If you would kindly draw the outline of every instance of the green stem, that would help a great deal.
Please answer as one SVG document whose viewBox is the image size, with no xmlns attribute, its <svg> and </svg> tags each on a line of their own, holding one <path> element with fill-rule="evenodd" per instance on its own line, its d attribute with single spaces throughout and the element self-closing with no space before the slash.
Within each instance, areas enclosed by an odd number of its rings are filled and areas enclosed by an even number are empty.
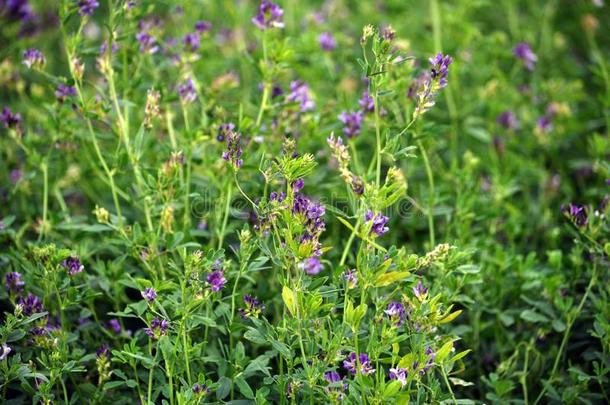
<svg viewBox="0 0 610 405">
<path fill-rule="evenodd" d="M 43 175 L 43 215 L 41 227 L 38 239 L 39 242 L 44 235 L 47 226 L 48 204 L 48 163 L 45 159 L 42 163 L 41 167 Z"/>
<path fill-rule="evenodd" d="M 454 393 L 448 380 L 446 372 L 443 366 L 441 364 L 441 367 L 440 367 L 443 378 L 444 381 L 448 389 L 453 400 L 453 403 L 457 405 L 457 401 L 455 397 Z"/>
<path fill-rule="evenodd" d="M 429 160 L 421 139 L 416 138 L 417 145 L 421 152 L 425 167 L 429 186 L 429 197 L 427 213 L 429 230 L 429 235 L 431 247 L 432 249 L 435 245 L 435 233 L 434 226 L 433 209 L 435 202 L 435 190 L 434 179 Z"/>
<path fill-rule="evenodd" d="M 229 216 L 230 210 L 230 206 L 232 190 L 232 182 L 229 181 L 228 184 L 226 198 L 226 203 L 224 213 L 224 217 L 221 228 L 219 236 L 218 245 L 218 249 L 222 248 L 223 243 Z"/>
</svg>

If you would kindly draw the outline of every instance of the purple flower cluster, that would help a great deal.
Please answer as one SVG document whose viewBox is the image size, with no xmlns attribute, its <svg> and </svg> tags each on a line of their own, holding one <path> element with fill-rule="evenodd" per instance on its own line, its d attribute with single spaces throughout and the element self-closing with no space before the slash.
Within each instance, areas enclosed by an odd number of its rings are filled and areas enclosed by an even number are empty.
<svg viewBox="0 0 610 405">
<path fill-rule="evenodd" d="M 183 42 L 185 50 L 185 51 L 190 52 L 196 52 L 200 47 L 200 38 L 201 34 L 197 31 L 192 33 L 187 33 L 183 38 Z"/>
<path fill-rule="evenodd" d="M 76 88 L 72 86 L 68 86 L 62 83 L 60 83 L 57 87 L 56 91 L 55 92 L 55 96 L 59 102 L 63 102 L 68 98 L 77 95 Z"/>
<path fill-rule="evenodd" d="M 108 344 L 102 344 L 96 351 L 96 358 L 99 359 L 103 357 L 105 358 L 109 358 L 110 356 L 110 348 Z"/>
<path fill-rule="evenodd" d="M 118 319 L 117 318 L 113 318 L 108 321 L 108 329 L 112 330 L 116 334 L 120 334 L 122 330 L 121 325 Z"/>
<path fill-rule="evenodd" d="M 296 193 L 294 199 L 292 210 L 293 214 L 301 216 L 305 221 L 305 225 L 307 230 L 305 234 L 303 235 L 302 240 L 316 240 L 322 232 L 327 228 L 323 218 L 325 214 L 325 207 L 321 204 L 312 200 L 308 197 L 300 193 Z"/>
<path fill-rule="evenodd" d="M 46 62 L 46 58 L 40 50 L 34 48 L 30 48 L 25 50 L 23 54 L 23 58 L 22 63 L 29 68 L 42 68 Z"/>
<path fill-rule="evenodd" d="M 25 316 L 30 316 L 36 313 L 39 313 L 44 311 L 42 300 L 37 296 L 30 293 L 24 298 L 20 297 L 17 304 L 21 306 L 22 312 Z"/>
<path fill-rule="evenodd" d="M 194 394 L 201 395 L 206 395 L 210 393 L 211 392 L 210 388 L 209 388 L 204 384 L 195 383 L 192 387 L 192 391 Z"/>
<path fill-rule="evenodd" d="M 309 86 L 303 81 L 298 80 L 290 82 L 290 93 L 286 97 L 286 101 L 291 102 L 298 103 L 299 105 L 300 112 L 305 112 L 313 110 L 315 107 L 315 103 L 311 97 L 310 92 Z"/>
<path fill-rule="evenodd" d="M 324 389 L 327 395 L 334 399 L 336 403 L 343 400 L 348 386 L 345 381 L 345 377 L 341 377 L 336 371 L 328 371 L 324 373 L 324 378 L 329 385 Z"/>
<path fill-rule="evenodd" d="M 158 338 L 159 336 L 166 335 L 169 327 L 169 323 L 166 319 L 152 318 L 151 324 L 149 328 L 145 328 L 144 330 L 147 335 L 152 338 Z"/>
<path fill-rule="evenodd" d="M 20 113 L 12 113 L 8 107 L 4 107 L 0 115 L 0 120 L 5 128 L 9 129 L 10 128 L 16 128 L 22 123 L 22 118 Z"/>
<path fill-rule="evenodd" d="M 443 88 L 447 85 L 448 67 L 453 61 L 452 57 L 448 55 L 444 56 L 440 51 L 435 57 L 429 58 L 429 62 L 431 66 L 430 73 L 431 79 L 438 82 L 439 88 Z"/>
<path fill-rule="evenodd" d="M 71 256 L 62 261 L 62 266 L 67 270 L 69 275 L 72 276 L 82 272 L 84 269 L 84 265 L 80 262 L 79 258 L 74 256 Z"/>
<path fill-rule="evenodd" d="M 404 368 L 390 368 L 389 371 L 389 377 L 390 379 L 400 381 L 401 385 L 404 387 L 407 383 L 406 379 L 408 375 L 408 371 Z"/>
<path fill-rule="evenodd" d="M 339 119 L 344 125 L 343 129 L 343 133 L 349 138 L 353 138 L 360 134 L 361 128 L 363 121 L 364 116 L 360 110 L 355 112 L 343 112 L 339 115 Z"/>
<path fill-rule="evenodd" d="M 420 375 L 424 375 L 426 373 L 434 366 L 434 362 L 436 357 L 436 353 L 433 351 L 431 347 L 427 347 L 425 353 L 427 357 L 426 363 L 420 372 L 419 371 Z"/>
<path fill-rule="evenodd" d="M 313 256 L 304 260 L 298 265 L 299 269 L 303 270 L 309 275 L 315 275 L 319 273 L 323 270 L 323 266 L 319 258 L 315 256 Z"/>
<path fill-rule="evenodd" d="M 154 301 L 157 297 L 157 294 L 154 288 L 150 287 L 149 287 L 142 291 L 141 290 L 141 294 L 144 299 L 148 302 L 150 303 Z"/>
<path fill-rule="evenodd" d="M 361 109 L 364 113 L 369 113 L 374 112 L 375 106 L 374 99 L 369 93 L 367 89 L 363 93 L 361 98 L 358 102 L 359 105 Z"/>
<path fill-rule="evenodd" d="M 209 285 L 209 289 L 213 292 L 219 292 L 223 288 L 227 281 L 224 276 L 224 273 L 222 269 L 216 269 L 207 276 L 206 280 Z"/>
<path fill-rule="evenodd" d="M 140 20 L 138 26 L 139 30 L 136 34 L 136 39 L 140 45 L 139 48 L 140 53 L 153 54 L 159 52 L 159 46 L 155 37 L 151 34 L 151 30 L 161 23 L 157 19 L 153 18 L 148 18 L 146 19 Z"/>
<path fill-rule="evenodd" d="M 224 123 L 219 126 L 219 127 L 217 135 L 217 140 L 220 142 L 224 142 L 230 132 L 234 132 L 235 130 L 235 124 L 231 123 Z"/>
<path fill-rule="evenodd" d="M 355 269 L 348 269 L 343 273 L 343 277 L 345 280 L 349 289 L 351 289 L 356 287 L 358 282 L 358 275 Z"/>
<path fill-rule="evenodd" d="M 585 206 L 581 206 L 574 204 L 570 204 L 567 206 L 562 206 L 562 212 L 578 227 L 585 227 L 588 223 L 588 218 L 587 211 Z"/>
<path fill-rule="evenodd" d="M 212 23 L 207 21 L 199 21 L 197 22 L 196 22 L 194 27 L 196 32 L 200 33 L 198 34 L 203 34 L 211 30 L 212 28 Z"/>
<path fill-rule="evenodd" d="M 28 0 L 0 0 L 0 17 L 6 20 L 2 22 L 17 22 L 21 23 L 21 29 L 20 34 L 29 33 L 36 28 L 33 24 L 37 19 L 37 16 L 34 12 Z"/>
<path fill-rule="evenodd" d="M 416 118 L 430 109 L 435 104 L 434 99 L 439 90 L 447 86 L 448 67 L 454 60 L 448 55 L 444 56 L 440 51 L 435 57 L 429 59 L 429 64 L 431 65 L 429 73 L 425 76 L 424 82 L 417 94 L 417 104 L 414 113 L 414 118 Z"/>
<path fill-rule="evenodd" d="M 1 361 L 5 360 L 12 350 L 6 343 L 3 343 L 0 348 L 0 361 Z"/>
<path fill-rule="evenodd" d="M 386 233 L 390 229 L 386 225 L 389 220 L 389 217 L 385 216 L 380 213 L 375 214 L 370 210 L 365 213 L 365 223 L 371 223 L 370 235 L 379 237 Z"/>
<path fill-rule="evenodd" d="M 533 71 L 535 67 L 537 60 L 537 55 L 533 51 L 528 43 L 524 42 L 519 42 L 513 49 L 513 55 L 522 61 L 524 65 L 528 70 Z"/>
<path fill-rule="evenodd" d="M 271 28 L 283 28 L 284 24 L 282 20 L 284 12 L 278 5 L 270 1 L 266 0 L 262 0 L 259 6 L 257 14 L 251 20 L 253 24 L 261 30 L 265 30 Z"/>
<path fill-rule="evenodd" d="M 516 130 L 520 128 L 520 123 L 517 117 L 514 112 L 510 111 L 505 111 L 498 115 L 496 119 L 496 123 L 508 130 Z"/>
<path fill-rule="evenodd" d="M 242 153 L 241 142 L 241 133 L 231 130 L 226 134 L 227 147 L 226 151 L 223 152 L 222 157 L 223 159 L 231 164 L 235 170 L 237 170 L 242 167 L 243 161 L 241 158 Z"/>
<path fill-rule="evenodd" d="M 359 374 L 365 375 L 372 374 L 376 371 L 372 366 L 368 356 L 366 353 L 361 353 L 357 358 L 356 353 L 352 352 L 343 362 L 343 367 L 349 372 L 354 375 Z"/>
<path fill-rule="evenodd" d="M 318 37 L 318 41 L 322 50 L 327 51 L 332 51 L 336 49 L 337 45 L 336 41 L 333 36 L 332 33 L 328 32 L 322 32 Z"/>
<path fill-rule="evenodd" d="M 99 2 L 96 0 L 76 0 L 79 8 L 79 15 L 82 16 L 91 16 L 95 10 L 99 7 Z"/>
<path fill-rule="evenodd" d="M 387 315 L 394 326 L 399 327 L 403 324 L 407 316 L 407 311 L 402 303 L 396 301 L 392 301 L 384 312 Z"/>
<path fill-rule="evenodd" d="M 5 289 L 11 294 L 18 294 L 22 292 L 25 285 L 25 283 L 22 279 L 22 275 L 18 272 L 9 272 L 5 274 Z"/>
<path fill-rule="evenodd" d="M 425 300 L 428 294 L 428 288 L 424 286 L 421 280 L 419 280 L 417 284 L 412 290 L 415 296 L 421 301 Z"/>
<path fill-rule="evenodd" d="M 197 97 L 197 93 L 193 82 L 191 79 L 187 79 L 183 84 L 178 85 L 178 93 L 183 103 L 191 103 L 195 101 Z"/>
<path fill-rule="evenodd" d="M 239 311 L 240 314 L 244 320 L 253 317 L 258 318 L 260 312 L 264 309 L 264 305 L 261 304 L 256 297 L 246 294 L 243 298 L 244 303 L 246 308 L 240 308 Z"/>
</svg>

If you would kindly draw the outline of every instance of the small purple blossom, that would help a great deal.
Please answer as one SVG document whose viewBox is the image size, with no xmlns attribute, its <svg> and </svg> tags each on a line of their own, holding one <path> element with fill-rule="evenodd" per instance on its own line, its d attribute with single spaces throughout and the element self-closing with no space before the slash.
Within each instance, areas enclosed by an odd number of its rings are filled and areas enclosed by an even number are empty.
<svg viewBox="0 0 610 405">
<path fill-rule="evenodd" d="M 337 48 L 337 44 L 331 32 L 322 32 L 318 37 L 318 41 L 322 50 L 327 51 L 331 51 Z"/>
<path fill-rule="evenodd" d="M 29 68 L 42 68 L 46 62 L 46 58 L 40 50 L 34 48 L 30 48 L 23 52 L 23 58 L 22 63 Z"/>
<path fill-rule="evenodd" d="M 344 125 L 343 129 L 343 133 L 349 138 L 356 137 L 360 133 L 363 120 L 363 114 L 360 110 L 355 112 L 343 112 L 339 115 L 339 119 Z"/>
<path fill-rule="evenodd" d="M 99 49 L 99 54 L 102 55 L 106 53 L 108 49 L 108 42 L 106 41 L 104 41 L 101 45 Z M 112 54 L 114 54 L 119 51 L 119 46 L 116 42 L 112 42 L 111 51 Z"/>
<path fill-rule="evenodd" d="M 139 44 L 140 44 L 139 49 L 140 53 L 144 53 L 153 54 L 159 51 L 159 47 L 156 40 L 152 35 L 145 31 L 141 31 L 136 34 L 136 38 Z"/>
<path fill-rule="evenodd" d="M 428 346 L 426 349 L 425 353 L 427 357 L 427 360 L 424 366 L 420 371 L 420 375 L 424 375 L 426 373 L 434 366 L 434 362 L 436 357 L 436 353 L 432 350 L 432 348 Z"/>
<path fill-rule="evenodd" d="M 360 353 L 357 360 L 356 353 L 352 352 L 348 356 L 343 362 L 343 366 L 346 370 L 352 374 L 359 374 L 366 375 L 374 373 L 375 371 L 370 362 L 368 355 L 365 353 Z"/>
<path fill-rule="evenodd" d="M 347 284 L 348 288 L 352 289 L 356 287 L 358 282 L 358 277 L 357 273 L 355 269 L 348 269 L 350 270 L 346 270 L 343 274 L 343 277 L 345 280 Z"/>
<path fill-rule="evenodd" d="M 440 51 L 435 57 L 429 58 L 429 62 L 431 66 L 430 73 L 432 80 L 438 81 L 440 88 L 444 88 L 447 84 L 448 68 L 453 61 L 452 57 L 448 55 L 443 55 Z"/>
<path fill-rule="evenodd" d="M 207 21 L 200 21 L 196 22 L 194 27 L 196 31 L 200 34 L 202 34 L 211 30 L 212 28 L 212 23 Z"/>
<path fill-rule="evenodd" d="M 197 93 L 193 82 L 191 79 L 187 79 L 183 84 L 178 85 L 178 92 L 182 102 L 186 103 L 190 103 L 195 101 L 197 97 Z"/>
<path fill-rule="evenodd" d="M 380 213 L 375 214 L 369 210 L 365 215 L 365 222 L 367 223 L 372 222 L 370 233 L 371 236 L 375 235 L 379 237 L 389 231 L 389 227 L 385 226 L 389 220 L 389 217 L 385 216 Z"/>
<path fill-rule="evenodd" d="M 435 103 L 434 99 L 436 95 L 442 88 L 446 87 L 447 83 L 448 69 L 453 60 L 449 55 L 444 55 L 440 52 L 434 57 L 428 59 L 431 66 L 429 72 L 424 76 L 424 82 L 418 91 L 417 96 L 417 103 L 414 112 L 414 118 L 416 118 L 430 109 Z"/>
<path fill-rule="evenodd" d="M 21 124 L 22 120 L 20 113 L 12 113 L 8 107 L 4 107 L 0 116 L 0 120 L 5 128 L 9 129 L 10 128 L 16 128 Z"/>
<path fill-rule="evenodd" d="M 505 111 L 497 116 L 496 121 L 499 125 L 509 130 L 517 130 L 520 125 L 519 121 L 516 115 L 511 111 Z"/>
<path fill-rule="evenodd" d="M 344 397 L 344 393 L 347 388 L 347 384 L 345 381 L 345 377 L 342 378 L 336 371 L 328 371 L 324 373 L 324 378 L 327 382 L 328 386 L 324 388 L 325 392 L 332 398 L 336 399 L 336 401 L 341 401 Z"/>
<path fill-rule="evenodd" d="M 154 288 L 150 287 L 149 287 L 142 291 L 141 290 L 141 294 L 144 299 L 148 302 L 150 303 L 154 301 L 157 297 L 157 294 Z"/>
<path fill-rule="evenodd" d="M 113 318 L 108 321 L 108 328 L 115 332 L 116 334 L 120 334 L 122 329 L 119 321 L 117 318 Z"/>
<path fill-rule="evenodd" d="M 284 11 L 276 4 L 270 1 L 266 0 L 262 0 L 259 6 L 257 14 L 253 17 L 251 21 L 256 26 L 261 30 L 265 30 L 271 28 L 283 28 L 284 26 L 282 19 Z"/>
<path fill-rule="evenodd" d="M 304 180 L 302 179 L 298 179 L 293 182 L 292 187 L 294 192 L 297 193 L 302 190 L 302 189 L 304 186 Z"/>
<path fill-rule="evenodd" d="M 285 99 L 289 102 L 295 102 L 299 103 L 300 112 L 306 112 L 315 109 L 315 102 L 311 98 L 309 87 L 305 82 L 298 80 L 290 82 L 290 92 Z"/>
<path fill-rule="evenodd" d="M 57 88 L 55 92 L 55 96 L 59 102 L 63 102 L 68 98 L 76 95 L 76 88 L 72 86 L 68 86 L 62 83 L 60 83 L 57 87 Z"/>
<path fill-rule="evenodd" d="M 226 151 L 223 152 L 222 157 L 223 159 L 231 164 L 235 170 L 237 170 L 242 167 L 243 161 L 241 158 L 242 153 L 241 140 L 241 134 L 237 132 L 230 130 L 226 135 L 227 147 Z"/>
<path fill-rule="evenodd" d="M 375 106 L 374 100 L 367 90 L 365 90 L 362 95 L 362 97 L 358 102 L 359 105 L 362 111 L 366 113 L 374 112 Z"/>
<path fill-rule="evenodd" d="M 215 292 L 219 292 L 224 286 L 227 280 L 225 279 L 223 271 L 220 269 L 215 270 L 208 275 L 206 279 L 208 284 L 211 291 Z"/>
<path fill-rule="evenodd" d="M 292 209 L 293 214 L 298 215 L 305 220 L 306 233 L 302 237 L 303 240 L 313 239 L 317 239 L 320 234 L 327 228 L 323 218 L 325 214 L 325 207 L 321 204 L 312 200 L 301 193 L 297 193 L 295 196 Z"/>
<path fill-rule="evenodd" d="M 22 313 L 26 316 L 31 316 L 32 314 L 39 313 L 44 311 L 42 300 L 37 296 L 30 293 L 24 298 L 20 297 L 18 301 L 18 305 L 20 305 L 22 309 Z"/>
<path fill-rule="evenodd" d="M 537 129 L 543 133 L 547 133 L 551 131 L 553 127 L 552 121 L 552 117 L 550 115 L 546 114 L 541 117 L 537 119 L 536 124 Z"/>
<path fill-rule="evenodd" d="M 415 296 L 421 301 L 425 300 L 428 294 L 428 288 L 424 286 L 421 280 L 419 280 L 416 286 L 412 290 Z"/>
<path fill-rule="evenodd" d="M 578 227 L 585 227 L 588 222 L 588 218 L 587 211 L 585 206 L 581 206 L 574 204 L 570 204 L 567 206 L 563 206 L 562 210 L 567 217 Z"/>
<path fill-rule="evenodd" d="M 309 275 L 315 275 L 319 273 L 323 270 L 323 266 L 318 257 L 313 256 L 306 259 L 300 263 L 298 267 L 303 270 Z"/>
<path fill-rule="evenodd" d="M 82 16 L 91 16 L 95 10 L 99 7 L 99 2 L 95 0 L 77 0 L 77 2 L 79 9 L 79 15 Z"/>
<path fill-rule="evenodd" d="M 408 374 L 407 370 L 403 368 L 390 368 L 389 371 L 389 377 L 390 379 L 400 381 L 401 385 L 404 387 L 407 383 L 406 379 Z"/>
<path fill-rule="evenodd" d="M 5 274 L 5 288 L 9 293 L 14 294 L 18 294 L 22 292 L 25 285 L 25 283 L 22 279 L 22 275 L 18 272 L 9 272 Z"/>
<path fill-rule="evenodd" d="M 516 58 L 520 59 L 528 70 L 533 71 L 535 67 L 537 60 L 537 56 L 532 50 L 529 44 L 525 42 L 519 42 L 513 49 L 513 54 Z"/>
<path fill-rule="evenodd" d="M 5 360 L 12 350 L 6 343 L 3 343 L 0 347 L 0 361 L 1 361 Z"/>
<path fill-rule="evenodd" d="M 231 123 L 224 123 L 219 126 L 219 127 L 217 135 L 217 140 L 220 142 L 224 142 L 230 132 L 234 132 L 235 130 L 235 124 Z"/>
<path fill-rule="evenodd" d="M 105 358 L 109 358 L 110 356 L 110 348 L 108 344 L 102 344 L 96 351 L 96 358 L 99 359 L 103 357 Z"/>
<path fill-rule="evenodd" d="M 13 185 L 15 185 L 21 180 L 23 176 L 23 172 L 19 169 L 12 169 L 10 173 L 10 180 Z"/>
<path fill-rule="evenodd" d="M 196 33 L 190 33 L 186 34 L 183 38 L 183 42 L 185 50 L 188 52 L 196 52 L 200 47 L 200 36 L 199 32 L 194 32 Z"/>
<path fill-rule="evenodd" d="M 169 326 L 169 322 L 163 318 L 162 320 L 156 317 L 152 319 L 151 324 L 149 328 L 145 328 L 144 330 L 147 335 L 152 338 L 157 338 L 160 336 L 167 334 L 167 330 Z"/>
<path fill-rule="evenodd" d="M 194 394 L 201 395 L 206 395 L 210 393 L 212 391 L 204 384 L 195 383 L 192 387 L 192 390 Z"/>
<path fill-rule="evenodd" d="M 62 266 L 67 270 L 69 275 L 72 276 L 82 272 L 84 270 L 84 266 L 80 261 L 78 257 L 74 256 L 71 256 L 62 261 Z"/>
<path fill-rule="evenodd" d="M 407 315 L 407 311 L 402 303 L 396 301 L 392 301 L 384 312 L 389 317 L 391 321 L 394 326 L 399 327 L 403 324 L 405 320 Z"/>
<path fill-rule="evenodd" d="M 244 320 L 253 317 L 258 318 L 260 312 L 264 309 L 264 305 L 261 304 L 256 297 L 246 294 L 243 298 L 244 303 L 246 308 L 240 308 L 239 311 L 240 314 Z"/>
</svg>

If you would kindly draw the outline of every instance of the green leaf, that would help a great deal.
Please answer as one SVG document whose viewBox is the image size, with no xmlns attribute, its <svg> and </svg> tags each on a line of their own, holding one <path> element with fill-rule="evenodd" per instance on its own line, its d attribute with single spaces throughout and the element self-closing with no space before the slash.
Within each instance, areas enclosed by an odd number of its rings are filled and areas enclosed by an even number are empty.
<svg viewBox="0 0 610 405">
<path fill-rule="evenodd" d="M 534 323 L 539 323 L 537 322 L 545 323 L 549 322 L 549 318 L 543 315 L 532 310 L 527 309 L 529 310 L 526 310 L 522 311 L 520 315 L 521 319 Z"/>
<path fill-rule="evenodd" d="M 230 379 L 224 376 L 223 376 L 219 378 L 218 383 L 218 387 L 216 391 L 216 395 L 219 401 L 223 399 L 229 394 L 231 389 L 232 383 Z"/>
<path fill-rule="evenodd" d="M 250 399 L 254 399 L 254 393 L 247 382 L 243 379 L 243 378 L 239 377 L 235 380 L 236 385 L 238 386 L 239 390 L 246 398 Z"/>
<path fill-rule="evenodd" d="M 378 275 L 373 286 L 378 287 L 385 287 L 400 281 L 408 277 L 411 273 L 407 271 L 401 272 L 391 272 Z"/>
<path fill-rule="evenodd" d="M 292 315 L 296 315 L 296 310 L 297 300 L 296 293 L 292 291 L 289 287 L 285 286 L 283 286 L 282 293 L 282 297 L 285 305 Z"/>
</svg>

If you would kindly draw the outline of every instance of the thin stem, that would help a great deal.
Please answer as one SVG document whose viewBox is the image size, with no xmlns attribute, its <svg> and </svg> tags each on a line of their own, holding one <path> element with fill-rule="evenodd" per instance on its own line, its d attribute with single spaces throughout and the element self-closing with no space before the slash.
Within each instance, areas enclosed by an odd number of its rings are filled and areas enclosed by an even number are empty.
<svg viewBox="0 0 610 405">
<path fill-rule="evenodd" d="M 48 204 L 48 163 L 46 160 L 42 162 L 41 168 L 43 173 L 43 215 L 41 227 L 38 239 L 39 242 L 44 235 L 47 226 Z"/>
<path fill-rule="evenodd" d="M 429 197 L 427 213 L 429 230 L 429 235 L 431 247 L 432 249 L 435 245 L 435 233 L 434 226 L 433 209 L 435 202 L 435 190 L 434 179 L 429 160 L 421 139 L 416 138 L 417 145 L 421 152 L 425 167 L 428 180 L 429 188 Z"/>
<path fill-rule="evenodd" d="M 457 401 L 455 397 L 454 393 L 448 380 L 446 372 L 443 366 L 441 366 L 440 369 L 441 369 L 441 373 L 443 377 L 443 379 L 448 389 L 453 400 L 454 404 L 457 404 Z"/>
<path fill-rule="evenodd" d="M 378 186 L 380 185 L 381 171 L 381 161 L 382 157 L 381 152 L 382 151 L 381 144 L 381 128 L 379 112 L 380 108 L 378 87 L 376 84 L 375 89 L 374 102 L 375 108 L 374 112 L 375 116 L 375 122 L 376 144 L 376 185 Z"/>
<path fill-rule="evenodd" d="M 222 225 L 219 236 L 218 245 L 218 249 L 222 248 L 223 243 L 229 216 L 230 210 L 230 206 L 232 190 L 232 182 L 229 181 L 228 184 L 226 198 L 226 203 L 224 213 L 224 217 Z"/>
</svg>

